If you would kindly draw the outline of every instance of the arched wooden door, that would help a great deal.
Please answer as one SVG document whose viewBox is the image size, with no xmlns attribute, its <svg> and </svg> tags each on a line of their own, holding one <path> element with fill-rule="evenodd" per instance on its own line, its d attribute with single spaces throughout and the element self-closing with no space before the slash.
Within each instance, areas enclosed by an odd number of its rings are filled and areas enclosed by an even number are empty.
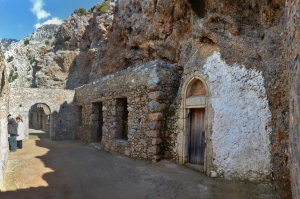
<svg viewBox="0 0 300 199">
<path fill-rule="evenodd" d="M 188 135 L 189 133 L 188 146 L 188 162 L 194 164 L 205 165 L 205 151 L 206 147 L 205 138 L 205 132 L 207 119 L 206 118 L 206 88 L 203 82 L 199 79 L 195 79 L 195 80 L 191 82 L 187 90 L 186 101 L 186 108 L 189 109 L 189 130 Z"/>
</svg>

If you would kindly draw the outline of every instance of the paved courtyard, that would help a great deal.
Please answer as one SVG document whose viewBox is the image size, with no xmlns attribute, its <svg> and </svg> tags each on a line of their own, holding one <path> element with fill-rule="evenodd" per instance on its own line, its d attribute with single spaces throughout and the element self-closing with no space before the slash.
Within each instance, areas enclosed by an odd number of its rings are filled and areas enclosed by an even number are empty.
<svg viewBox="0 0 300 199">
<path fill-rule="evenodd" d="M 131 159 L 125 156 L 95 149 L 79 141 L 50 141 L 47 134 L 36 131 L 31 133 L 30 139 L 23 141 L 24 148 L 14 153 L 10 153 L 4 186 L 1 190 L 0 197 L 4 199 L 14 198 L 61 199 L 122 199 L 147 198 L 151 199 L 158 198 L 167 199 L 172 198 L 185 199 L 189 198 L 212 199 L 233 199 L 272 198 L 272 187 L 269 185 L 256 185 L 233 182 L 222 179 L 216 179 L 210 178 L 183 166 L 166 160 L 154 163 Z"/>
</svg>

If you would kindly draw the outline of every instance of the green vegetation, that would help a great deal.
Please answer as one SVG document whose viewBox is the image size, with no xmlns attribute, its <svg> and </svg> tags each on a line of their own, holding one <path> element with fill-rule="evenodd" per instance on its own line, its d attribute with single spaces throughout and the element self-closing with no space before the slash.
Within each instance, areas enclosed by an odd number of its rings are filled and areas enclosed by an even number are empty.
<svg viewBox="0 0 300 199">
<path fill-rule="evenodd" d="M 9 56 L 9 59 L 8 57 L 7 62 L 9 62 L 13 61 L 14 57 L 13 56 Z"/>
<path fill-rule="evenodd" d="M 24 44 L 25 46 L 29 44 L 29 40 L 27 38 L 24 42 Z"/>
<path fill-rule="evenodd" d="M 77 10 L 75 10 L 75 12 L 78 16 L 82 16 L 87 14 L 86 10 L 84 9 L 86 8 L 80 8 Z"/>
<path fill-rule="evenodd" d="M 99 14 L 102 14 L 106 12 L 110 9 L 110 3 L 107 1 L 105 1 L 97 5 L 97 10 Z"/>
<path fill-rule="evenodd" d="M 52 35 L 51 35 L 47 37 L 49 38 L 48 39 L 52 40 L 50 39 L 52 39 Z"/>
<path fill-rule="evenodd" d="M 15 73 L 14 75 L 14 70 L 12 69 L 11 68 L 10 73 L 8 78 L 8 82 L 10 83 L 14 81 L 16 78 L 17 80 L 18 74 L 19 73 Z"/>
<path fill-rule="evenodd" d="M 50 46 L 50 42 L 51 41 L 47 40 L 45 42 L 46 45 Z"/>
</svg>

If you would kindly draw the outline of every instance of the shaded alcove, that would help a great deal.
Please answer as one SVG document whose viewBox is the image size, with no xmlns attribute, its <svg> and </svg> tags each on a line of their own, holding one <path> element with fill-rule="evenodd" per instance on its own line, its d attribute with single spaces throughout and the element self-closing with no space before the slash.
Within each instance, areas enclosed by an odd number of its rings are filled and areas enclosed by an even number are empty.
<svg viewBox="0 0 300 199">
<path fill-rule="evenodd" d="M 196 14 L 200 17 L 204 17 L 206 13 L 206 4 L 205 0 L 188 0 L 188 3 L 189 1 L 191 7 Z"/>
<path fill-rule="evenodd" d="M 51 111 L 48 105 L 42 103 L 39 103 L 32 105 L 29 111 L 29 127 L 30 129 L 41 130 L 49 133 L 50 131 L 50 119 Z"/>
</svg>

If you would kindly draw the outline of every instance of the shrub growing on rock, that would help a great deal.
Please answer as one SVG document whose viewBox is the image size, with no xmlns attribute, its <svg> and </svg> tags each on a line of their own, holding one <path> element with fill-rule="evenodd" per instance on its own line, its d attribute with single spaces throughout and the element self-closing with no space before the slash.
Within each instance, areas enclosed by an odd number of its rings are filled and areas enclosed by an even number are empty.
<svg viewBox="0 0 300 199">
<path fill-rule="evenodd" d="M 78 16 L 82 16 L 87 14 L 86 9 L 84 8 L 80 8 L 77 10 L 75 10 L 75 12 Z"/>
<path fill-rule="evenodd" d="M 45 44 L 49 46 L 50 45 L 50 41 L 48 39 L 47 41 L 46 39 Z"/>
<path fill-rule="evenodd" d="M 27 38 L 24 42 L 24 44 L 25 46 L 29 44 L 29 40 Z"/>
<path fill-rule="evenodd" d="M 9 83 L 13 82 L 16 78 L 17 80 L 18 74 L 19 73 L 15 73 L 14 75 L 14 71 L 15 70 L 11 69 L 9 74 L 8 81 Z"/>
<path fill-rule="evenodd" d="M 97 5 L 97 10 L 99 14 L 102 14 L 106 12 L 110 9 L 110 3 L 107 1 L 105 1 Z"/>
<path fill-rule="evenodd" d="M 14 57 L 13 56 L 9 56 L 9 59 L 8 57 L 7 62 L 9 62 L 13 61 Z"/>
</svg>

